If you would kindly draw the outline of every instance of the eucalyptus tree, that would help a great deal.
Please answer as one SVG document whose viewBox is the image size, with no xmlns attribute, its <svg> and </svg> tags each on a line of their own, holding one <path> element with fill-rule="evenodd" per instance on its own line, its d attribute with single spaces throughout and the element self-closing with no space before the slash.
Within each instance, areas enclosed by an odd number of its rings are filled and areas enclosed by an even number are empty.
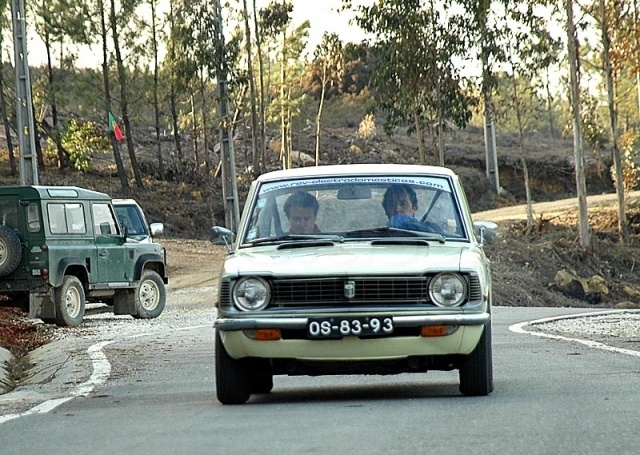
<svg viewBox="0 0 640 455">
<path fill-rule="evenodd" d="M 107 24 L 107 20 L 105 16 L 105 6 L 102 0 L 96 0 L 95 11 L 99 19 L 99 23 L 98 30 L 100 38 L 99 38 L 102 49 L 102 71 L 105 111 L 105 117 L 107 120 L 107 124 L 110 124 L 110 117 L 112 109 L 111 82 L 109 72 L 108 34 Z M 126 194 L 130 191 L 127 175 L 121 155 L 118 141 L 113 133 L 109 133 L 109 138 L 113 152 L 117 170 L 123 192 Z"/>
<path fill-rule="evenodd" d="M 535 77 L 540 75 L 544 69 L 548 68 L 557 55 L 554 51 L 558 48 L 559 42 L 551 37 L 547 25 L 546 12 L 542 12 L 543 16 L 535 10 L 536 3 L 531 1 L 527 3 L 509 3 L 505 8 L 505 21 L 501 23 L 502 27 L 499 39 L 504 40 L 505 52 L 505 62 L 511 77 L 511 94 L 507 106 L 515 113 L 518 135 L 518 145 L 525 189 L 527 209 L 527 225 L 530 229 L 535 223 L 528 169 L 525 150 L 525 131 L 527 127 L 527 118 L 535 114 L 536 104 L 530 102 L 535 96 L 536 88 L 532 82 Z"/>
<path fill-rule="evenodd" d="M 153 93 L 154 125 L 156 136 L 156 153 L 158 164 L 158 174 L 160 179 L 164 180 L 165 176 L 164 165 L 161 142 L 161 126 L 160 122 L 161 116 L 161 109 L 159 97 L 160 85 L 159 43 L 159 25 L 157 22 L 157 12 L 158 0 L 147 0 L 151 10 L 151 22 L 150 26 L 151 36 L 151 43 L 150 41 L 153 63 Z"/>
<path fill-rule="evenodd" d="M 281 144 L 280 157 L 282 161 L 283 169 L 291 168 L 291 149 L 289 141 L 289 127 L 290 129 L 289 117 L 287 113 L 287 100 L 286 98 L 287 90 L 285 85 L 287 80 L 287 66 L 288 56 L 286 43 L 287 41 L 287 28 L 291 21 L 290 15 L 293 10 L 293 6 L 290 2 L 283 0 L 282 3 L 271 2 L 268 8 L 260 9 L 260 21 L 265 35 L 273 37 L 274 39 L 279 38 L 281 52 L 280 63 L 279 109 Z"/>
<path fill-rule="evenodd" d="M 603 70 L 606 84 L 609 118 L 610 133 L 615 174 L 615 182 L 618 206 L 618 231 L 620 243 L 626 243 L 628 238 L 628 231 L 626 219 L 626 208 L 622 161 L 618 128 L 616 92 L 617 88 L 617 80 L 623 63 L 616 53 L 616 47 L 622 46 L 621 40 L 624 40 L 624 34 L 618 33 L 623 22 L 622 17 L 625 13 L 625 6 L 630 7 L 629 2 L 620 1 L 610 2 L 599 0 L 597 7 L 599 25 L 600 23 L 603 58 Z"/>
<path fill-rule="evenodd" d="M 173 18 L 174 24 L 173 38 L 176 53 L 173 65 L 179 86 L 191 90 L 194 126 L 198 120 L 202 126 L 201 130 L 204 155 L 203 162 L 206 168 L 210 168 L 210 160 L 208 153 L 210 148 L 209 115 L 211 101 L 211 80 L 216 76 L 217 58 L 216 17 L 213 7 L 209 2 L 202 0 L 193 1 L 187 0 L 176 1 Z M 197 120 L 195 109 L 199 107 L 199 119 Z M 198 99 L 198 105 L 194 100 L 197 93 Z"/>
<path fill-rule="evenodd" d="M 120 9 L 116 9 L 116 0 L 109 0 L 109 22 L 117 72 L 120 92 L 120 112 L 122 116 L 125 132 L 125 137 L 131 165 L 135 181 L 137 187 L 143 188 L 144 185 L 136 156 L 129 111 L 129 85 L 127 69 L 125 65 L 125 59 L 120 41 L 121 37 L 121 31 L 125 28 L 127 23 L 135 13 L 136 8 L 139 6 L 141 0 L 124 0 L 119 2 Z"/>
<path fill-rule="evenodd" d="M 169 5 L 168 22 L 169 32 L 165 43 L 167 54 L 163 62 L 163 66 L 167 74 L 166 78 L 169 80 L 169 105 L 174 142 L 176 149 L 176 154 L 178 163 L 182 162 L 182 153 L 181 138 L 178 112 L 177 87 L 179 80 L 177 73 L 177 39 L 175 39 L 179 32 L 179 20 L 176 20 L 175 9 L 176 0 L 169 0 Z"/>
<path fill-rule="evenodd" d="M 471 119 L 473 99 L 465 89 L 454 60 L 465 53 L 462 31 L 466 25 L 461 22 L 462 17 L 447 8 L 451 2 L 428 1 L 425 8 L 420 0 L 378 0 L 374 5 L 355 7 L 358 14 L 355 19 L 362 29 L 376 38 L 371 50 L 377 60 L 372 76 L 372 86 L 377 106 L 387 114 L 384 129 L 390 135 L 397 126 L 408 125 L 408 134 L 415 133 L 418 139 L 420 162 L 426 165 L 425 140 L 427 131 L 432 128 L 439 142 L 434 151 L 435 159 L 440 165 L 444 165 L 444 130 L 449 124 L 461 128 Z"/>
<path fill-rule="evenodd" d="M 344 61 L 343 44 L 337 34 L 325 32 L 320 42 L 315 51 L 315 57 L 313 63 L 314 68 L 319 74 L 321 86 L 321 90 L 318 110 L 316 118 L 316 134 L 315 157 L 315 165 L 319 166 L 321 128 L 321 122 L 323 111 L 323 106 L 325 99 L 327 88 L 334 85 L 339 85 L 342 80 L 342 75 L 344 71 Z"/>
<path fill-rule="evenodd" d="M 634 153 L 634 147 L 627 144 L 623 147 L 621 143 L 623 135 L 625 143 L 637 135 L 631 131 L 623 131 L 619 123 L 619 112 L 623 99 L 620 95 L 620 90 L 625 73 L 637 72 L 635 66 L 638 60 L 637 34 L 636 25 L 637 6 L 634 0 L 624 0 L 612 1 L 598 0 L 586 6 L 586 10 L 590 13 L 600 30 L 600 62 L 606 89 L 608 112 L 609 133 L 613 163 L 612 175 L 616 188 L 618 207 L 618 235 L 621 243 L 626 243 L 628 239 L 628 229 L 626 215 L 626 187 L 636 185 L 637 179 L 633 165 L 633 156 L 627 156 Z M 624 181 L 631 179 L 631 183 Z"/>
<path fill-rule="evenodd" d="M 262 29 L 260 25 L 258 13 L 256 5 L 256 0 L 252 1 L 253 8 L 254 32 L 256 39 L 256 46 L 258 61 L 258 76 L 260 89 L 259 90 L 259 123 L 260 131 L 259 138 L 260 160 L 261 166 L 265 167 L 266 161 L 266 129 L 265 106 L 264 68 L 263 43 Z"/>
<path fill-rule="evenodd" d="M 47 100 L 51 113 L 52 125 L 43 125 L 56 146 L 58 167 L 62 169 L 70 165 L 69 154 L 62 145 L 61 137 L 62 127 L 59 120 L 58 103 L 64 93 L 62 82 L 58 82 L 52 55 L 53 47 L 58 45 L 58 70 L 63 70 L 63 65 L 70 60 L 65 58 L 65 42 L 70 42 L 88 43 L 88 38 L 85 32 L 86 21 L 89 11 L 86 3 L 73 0 L 55 0 L 47 1 L 43 0 L 36 3 L 29 3 L 34 12 L 35 19 L 34 23 L 36 31 L 44 43 L 46 55 L 47 92 Z"/>
<path fill-rule="evenodd" d="M 252 148 L 253 170 L 254 178 L 260 174 L 261 163 L 258 145 L 260 134 L 259 122 L 257 110 L 257 97 L 253 67 L 251 29 L 249 19 L 249 12 L 247 6 L 247 1 L 243 0 L 243 16 L 244 22 L 245 44 L 247 63 L 247 77 L 249 84 L 251 119 L 251 132 Z M 255 10 L 255 1 L 254 8 Z"/>
<path fill-rule="evenodd" d="M 573 0 L 564 0 L 564 11 L 566 15 L 566 25 L 568 57 L 570 81 L 570 92 L 574 146 L 574 159 L 577 197 L 579 214 L 579 234 L 580 244 L 582 248 L 587 249 L 590 247 L 590 232 L 586 197 L 587 193 L 585 172 L 584 167 L 584 158 L 581 115 L 580 92 L 580 76 L 579 53 L 573 7 Z"/>
</svg>

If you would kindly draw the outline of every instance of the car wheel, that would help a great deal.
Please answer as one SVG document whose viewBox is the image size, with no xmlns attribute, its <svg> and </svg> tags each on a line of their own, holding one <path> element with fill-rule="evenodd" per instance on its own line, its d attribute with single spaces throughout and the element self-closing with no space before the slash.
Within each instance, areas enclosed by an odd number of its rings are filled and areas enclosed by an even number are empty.
<svg viewBox="0 0 640 455">
<path fill-rule="evenodd" d="M 144 319 L 150 319 L 158 317 L 164 309 L 166 301 L 166 291 L 163 280 L 158 273 L 152 270 L 144 270 L 139 284 L 136 289 L 135 301 L 136 307 L 136 313 L 133 317 Z"/>
<path fill-rule="evenodd" d="M 6 276 L 13 272 L 18 266 L 22 258 L 22 249 L 19 237 L 13 229 L 4 225 L 0 225 L 0 276 Z"/>
<path fill-rule="evenodd" d="M 493 379 L 491 323 L 486 324 L 482 335 L 474 351 L 465 357 L 459 369 L 460 385 L 460 390 L 462 394 L 469 396 L 484 396 L 490 394 L 494 389 Z"/>
<path fill-rule="evenodd" d="M 82 321 L 84 314 L 86 301 L 84 289 L 79 279 L 71 274 L 64 277 L 62 285 L 55 289 L 55 303 L 56 317 L 55 321 L 58 326 L 67 326 L 71 327 L 78 326 Z"/>
<path fill-rule="evenodd" d="M 220 334 L 216 331 L 215 338 L 215 366 L 216 388 L 217 399 L 223 404 L 244 404 L 249 398 L 251 393 L 249 377 L 241 362 L 229 356 L 221 340 Z"/>
</svg>

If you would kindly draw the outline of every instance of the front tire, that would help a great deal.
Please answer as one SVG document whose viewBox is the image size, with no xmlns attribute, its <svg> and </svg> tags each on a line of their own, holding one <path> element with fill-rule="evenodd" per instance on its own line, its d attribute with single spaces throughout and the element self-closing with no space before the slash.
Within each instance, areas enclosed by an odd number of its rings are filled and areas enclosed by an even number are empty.
<svg viewBox="0 0 640 455">
<path fill-rule="evenodd" d="M 84 289 L 80 280 L 76 277 L 72 275 L 68 275 L 64 277 L 62 285 L 55 289 L 55 296 L 54 300 L 56 315 L 55 321 L 57 325 L 62 326 L 74 327 L 81 324 L 85 311 L 86 299 Z"/>
<path fill-rule="evenodd" d="M 146 319 L 150 319 L 158 317 L 163 311 L 166 303 L 166 291 L 163 280 L 158 273 L 153 270 L 144 270 L 140 282 L 137 287 L 135 293 L 135 299 L 136 311 L 135 318 Z"/>
<path fill-rule="evenodd" d="M 221 340 L 220 334 L 216 330 L 215 337 L 215 366 L 216 388 L 217 399 L 223 404 L 227 405 L 238 404 L 244 404 L 249 398 L 251 394 L 249 377 L 241 362 L 229 356 Z"/>
<path fill-rule="evenodd" d="M 485 325 L 483 333 L 475 349 L 468 355 L 464 359 L 459 369 L 460 385 L 459 389 L 463 395 L 470 396 L 485 396 L 491 393 L 494 388 L 493 379 L 491 322 L 490 322 Z"/>
</svg>

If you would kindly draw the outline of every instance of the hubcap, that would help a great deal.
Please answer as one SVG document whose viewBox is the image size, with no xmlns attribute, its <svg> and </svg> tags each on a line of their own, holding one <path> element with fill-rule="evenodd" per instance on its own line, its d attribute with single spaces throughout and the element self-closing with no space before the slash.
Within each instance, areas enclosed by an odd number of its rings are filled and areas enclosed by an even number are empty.
<svg viewBox="0 0 640 455">
<path fill-rule="evenodd" d="M 74 287 L 70 287 L 67 291 L 65 298 L 65 303 L 68 315 L 72 318 L 77 317 L 80 311 L 81 305 L 81 299 L 79 291 Z"/>
<path fill-rule="evenodd" d="M 158 305 L 160 292 L 158 287 L 154 281 L 150 280 L 146 280 L 140 285 L 139 296 L 139 300 L 142 307 L 147 310 L 152 310 Z"/>
</svg>

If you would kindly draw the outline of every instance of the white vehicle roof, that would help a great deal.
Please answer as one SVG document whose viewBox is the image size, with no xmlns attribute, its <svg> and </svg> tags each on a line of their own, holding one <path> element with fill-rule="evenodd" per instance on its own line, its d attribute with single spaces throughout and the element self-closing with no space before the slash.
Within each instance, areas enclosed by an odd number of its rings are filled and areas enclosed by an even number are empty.
<svg viewBox="0 0 640 455">
<path fill-rule="evenodd" d="M 260 175 L 257 180 L 262 182 L 267 181 L 306 177 L 338 176 L 361 175 L 409 175 L 407 174 L 453 176 L 457 175 L 450 169 L 445 167 L 416 165 L 392 164 L 349 164 L 345 165 L 337 165 L 313 166 L 283 170 L 274 171 Z"/>
</svg>

